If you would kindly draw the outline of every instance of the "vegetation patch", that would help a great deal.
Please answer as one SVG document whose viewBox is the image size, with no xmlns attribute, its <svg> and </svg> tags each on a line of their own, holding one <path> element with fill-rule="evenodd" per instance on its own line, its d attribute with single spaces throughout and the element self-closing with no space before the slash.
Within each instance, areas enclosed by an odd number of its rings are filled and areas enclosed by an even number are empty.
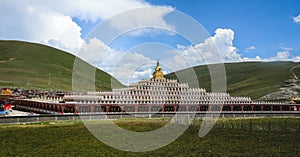
<svg viewBox="0 0 300 157">
<path fill-rule="evenodd" d="M 285 86 L 285 81 L 291 78 L 292 76 L 290 69 L 299 64 L 294 62 L 283 62 L 252 62 L 232 63 L 228 63 L 224 64 L 226 72 L 227 86 L 227 91 L 233 96 L 249 96 L 255 100 L 263 96 L 276 91 Z M 190 86 L 195 87 L 198 85 L 203 88 L 207 89 L 209 92 L 211 89 L 211 83 L 210 72 L 207 65 L 199 66 L 182 70 L 177 72 L 166 75 L 167 78 L 173 78 L 171 79 L 182 78 L 179 82 L 187 82 Z M 195 71 L 197 79 L 191 80 L 190 77 L 182 77 L 188 75 L 191 71 Z M 295 74 L 298 75 L 299 72 Z"/>
<path fill-rule="evenodd" d="M 0 156 L 297 156 L 300 149 L 300 133 L 299 129 L 300 123 L 300 118 L 257 118 L 253 119 L 219 119 L 213 129 L 203 138 L 198 137 L 199 128 L 202 123 L 202 120 L 195 120 L 192 124 L 180 137 L 170 144 L 162 148 L 153 151 L 140 153 L 126 152 L 115 149 L 99 141 L 87 130 L 82 122 L 78 121 L 73 121 L 48 123 L 44 123 L 9 125 L 0 126 L 0 137 L 1 141 L 0 150 Z M 115 122 L 120 126 L 133 131 L 145 131 L 165 125 L 168 120 L 158 119 L 150 120 L 140 119 L 116 120 Z"/>
<path fill-rule="evenodd" d="M 72 91 L 72 81 L 73 65 L 75 60 L 82 63 L 86 69 L 94 70 L 95 74 L 95 86 L 97 90 L 111 90 L 112 83 L 115 87 L 122 86 L 120 82 L 113 78 L 108 74 L 98 69 L 93 68 L 91 65 L 77 58 L 69 53 L 50 47 L 44 45 L 25 42 L 17 41 L 0 41 L 0 87 L 21 87 L 27 89 L 44 89 L 61 90 Z M 86 81 L 86 77 L 82 76 L 83 81 L 82 82 Z"/>
</svg>

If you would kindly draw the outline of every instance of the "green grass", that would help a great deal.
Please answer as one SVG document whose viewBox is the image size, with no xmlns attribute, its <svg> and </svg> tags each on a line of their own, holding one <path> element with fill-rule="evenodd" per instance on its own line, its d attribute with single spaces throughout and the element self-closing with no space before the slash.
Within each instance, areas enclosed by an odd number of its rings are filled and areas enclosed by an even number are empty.
<svg viewBox="0 0 300 157">
<path fill-rule="evenodd" d="M 254 99 L 257 99 L 265 95 L 279 90 L 279 88 L 284 86 L 285 80 L 289 79 L 292 75 L 290 68 L 298 64 L 293 62 L 244 62 L 242 63 L 226 63 L 225 66 L 227 82 L 227 91 L 233 96 L 249 96 Z M 208 67 L 205 65 L 178 71 L 175 76 L 174 72 L 165 76 L 171 78 L 177 78 L 176 75 L 177 75 L 181 78 L 180 76 L 188 75 L 188 73 L 194 70 L 198 79 L 199 80 L 192 80 L 188 77 L 184 77 L 179 81 L 184 82 L 188 82 L 190 86 L 194 86 L 199 83 L 199 86 L 205 88 L 210 92 L 211 86 L 211 79 L 209 73 Z M 299 69 L 294 69 L 295 73 L 299 75 Z"/>
<path fill-rule="evenodd" d="M 37 44 L 18 41 L 0 41 L 0 87 L 22 87 L 28 89 L 42 89 L 65 90 L 70 91 L 72 88 L 72 74 L 75 57 L 72 55 L 63 51 L 50 47 L 43 45 Z M 122 85 L 108 74 L 100 70 L 96 70 L 96 90 L 110 90 L 112 81 L 117 87 Z M 84 62 L 81 62 L 90 69 L 92 69 L 90 65 Z M 50 84 L 49 83 L 49 74 L 51 79 Z"/>
<path fill-rule="evenodd" d="M 77 121 L 47 123 L 38 123 L 22 125 L 4 125 L 0 126 L 0 137 L 1 141 L 0 150 L 0 156 L 296 156 L 300 150 L 300 133 L 298 129 L 300 125 L 300 118 L 274 118 L 270 119 L 264 118 L 257 119 L 251 119 L 252 129 L 249 128 L 250 119 L 220 119 L 210 133 L 203 138 L 198 137 L 199 126 L 202 121 L 197 121 L 186 130 L 180 137 L 170 144 L 162 148 L 153 151 L 140 153 L 126 152 L 112 148 L 98 141 L 84 126 L 81 122 Z M 140 119 L 125 119 L 114 122 L 118 125 L 126 129 L 136 131 L 148 131 L 165 125 L 165 121 L 161 119 L 148 120 Z M 271 127 L 269 131 L 269 123 Z"/>
</svg>

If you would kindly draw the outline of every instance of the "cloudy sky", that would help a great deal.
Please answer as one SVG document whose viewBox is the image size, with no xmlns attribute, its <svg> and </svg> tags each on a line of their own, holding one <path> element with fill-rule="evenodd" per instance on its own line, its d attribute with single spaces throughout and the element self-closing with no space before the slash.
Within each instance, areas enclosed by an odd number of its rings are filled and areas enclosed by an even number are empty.
<svg viewBox="0 0 300 157">
<path fill-rule="evenodd" d="M 0 40 L 19 40 L 40 43 L 61 49 L 78 56 L 84 59 L 99 68 L 113 75 L 124 83 L 134 82 L 140 79 L 150 78 L 155 61 L 159 58 L 166 72 L 174 71 L 192 66 L 217 62 L 269 61 L 282 60 L 300 61 L 300 0 L 280 0 L 276 1 L 268 0 L 209 0 L 205 1 L 157 0 L 144 1 L 140 0 L 58 0 L 46 1 L 42 0 L 36 1 L 25 0 L 21 1 L 13 0 L 0 0 Z M 188 21 L 192 19 L 200 25 Z M 189 37 L 199 39 L 193 41 Z"/>
</svg>

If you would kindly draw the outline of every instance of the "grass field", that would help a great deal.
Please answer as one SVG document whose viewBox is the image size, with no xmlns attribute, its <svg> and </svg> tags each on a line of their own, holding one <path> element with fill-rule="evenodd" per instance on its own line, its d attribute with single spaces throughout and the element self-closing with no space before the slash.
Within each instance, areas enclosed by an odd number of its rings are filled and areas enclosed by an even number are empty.
<svg viewBox="0 0 300 157">
<path fill-rule="evenodd" d="M 75 57 L 69 53 L 50 47 L 43 45 L 37 44 L 18 41 L 0 41 L 0 87 L 22 87 L 26 89 L 43 89 L 62 90 L 66 90 L 70 91 L 72 88 L 72 78 L 73 66 Z M 102 71 L 97 69 L 95 74 L 96 86 L 97 90 L 111 90 L 111 81 L 117 86 L 121 85 L 116 79 L 111 79 L 110 75 Z M 91 67 L 89 64 L 82 62 L 86 67 Z"/>
<path fill-rule="evenodd" d="M 274 119 L 263 118 L 259 119 L 219 119 L 217 123 L 208 135 L 203 138 L 198 137 L 199 126 L 202 121 L 195 121 L 180 137 L 170 144 L 162 148 L 153 151 L 140 153 L 126 152 L 112 148 L 98 141 L 85 127 L 81 121 L 58 122 L 54 124 L 48 123 L 42 123 L 19 125 L 4 125 L 0 126 L 0 137 L 1 141 L 0 150 L 0 156 L 294 156 L 298 156 L 300 149 L 300 131 L 300 118 L 272 118 Z M 116 124 L 128 130 L 139 131 L 146 131 L 155 129 L 165 125 L 166 121 L 162 119 L 147 120 L 143 119 L 124 119 L 115 121 Z"/>
</svg>

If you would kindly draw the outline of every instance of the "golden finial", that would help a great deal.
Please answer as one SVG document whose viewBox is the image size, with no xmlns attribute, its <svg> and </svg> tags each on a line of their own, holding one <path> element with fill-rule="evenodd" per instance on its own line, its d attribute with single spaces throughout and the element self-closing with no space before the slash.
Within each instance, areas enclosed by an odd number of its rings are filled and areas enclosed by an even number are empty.
<svg viewBox="0 0 300 157">
<path fill-rule="evenodd" d="M 156 65 L 155 70 L 153 74 L 151 75 L 153 75 L 153 79 L 165 79 L 164 76 L 163 71 L 162 73 L 162 68 L 161 68 L 159 63 L 159 59 L 157 59 L 157 67 Z"/>
</svg>

